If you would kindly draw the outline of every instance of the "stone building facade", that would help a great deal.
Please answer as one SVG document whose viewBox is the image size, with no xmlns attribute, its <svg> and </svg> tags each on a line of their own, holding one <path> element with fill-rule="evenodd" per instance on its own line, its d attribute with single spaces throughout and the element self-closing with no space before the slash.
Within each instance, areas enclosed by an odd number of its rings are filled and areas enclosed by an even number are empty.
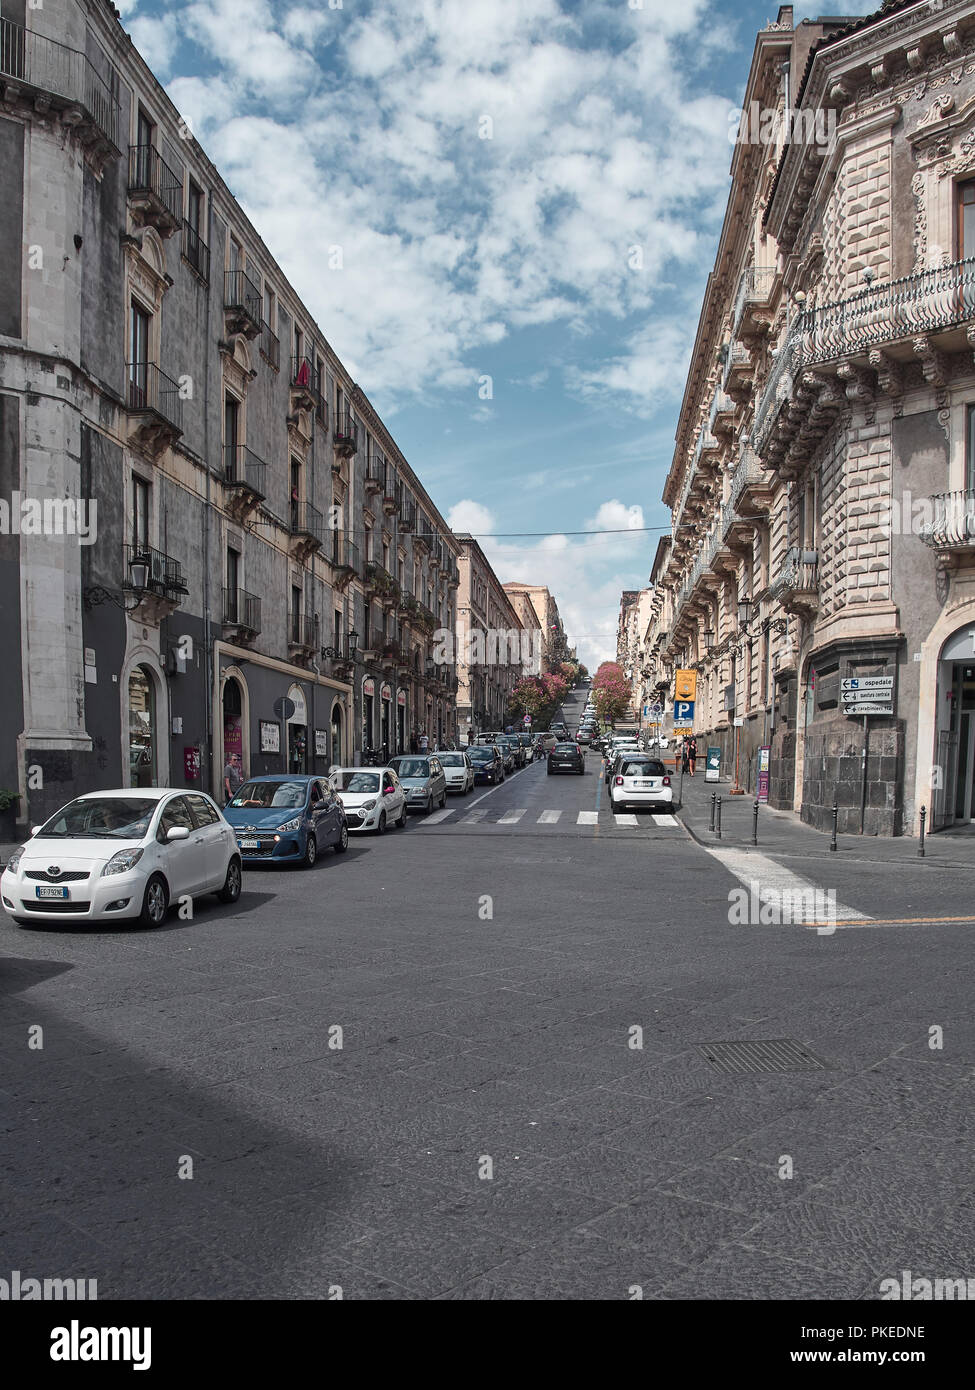
<svg viewBox="0 0 975 1390">
<path fill-rule="evenodd" d="M 522 676 L 537 671 L 540 629 L 533 612 L 520 616 L 475 538 L 458 534 L 460 585 L 457 597 L 456 652 L 458 686 L 457 701 L 457 724 L 463 742 L 480 732 L 503 729 L 511 722 L 508 708 L 512 690 Z"/>
<path fill-rule="evenodd" d="M 72 795 L 97 787 L 145 784 L 195 786 L 219 793 L 224 760 L 236 751 L 247 772 L 326 769 L 358 757 L 363 744 L 395 751 L 421 726 L 433 737 L 455 737 L 455 672 L 432 662 L 433 632 L 454 626 L 459 546 L 409 464 L 134 47 L 106 0 L 71 0 L 44 7 L 2 0 L 0 47 L 0 496 L 18 516 L 29 501 L 61 507 L 60 527 L 7 526 L 0 540 L 3 624 L 10 658 L 0 673 L 7 737 L 0 742 L 0 784 L 20 792 L 20 821 L 37 821 Z M 66 533 L 64 508 L 98 510 L 89 536 Z"/>
<path fill-rule="evenodd" d="M 728 207 L 698 327 L 664 499 L 673 509 L 672 540 L 650 644 L 666 676 L 684 665 L 699 669 L 695 731 L 723 749 L 726 767 L 738 747 L 743 783 L 753 790 L 758 749 L 770 748 L 770 802 L 827 829 L 835 800 L 841 830 L 892 835 L 917 833 L 921 806 L 935 830 L 975 821 L 975 42 L 975 4 L 952 0 L 935 5 L 893 2 L 868 17 L 794 23 L 789 6 L 758 36 L 742 108 L 779 113 L 773 140 L 744 137 L 734 147 Z"/>
<path fill-rule="evenodd" d="M 564 661 L 575 658 L 575 650 L 570 646 L 564 624 L 555 598 L 546 586 L 514 582 L 507 582 L 503 587 L 525 627 L 541 626 L 542 646 L 541 667 L 542 673 L 552 672 Z"/>
</svg>

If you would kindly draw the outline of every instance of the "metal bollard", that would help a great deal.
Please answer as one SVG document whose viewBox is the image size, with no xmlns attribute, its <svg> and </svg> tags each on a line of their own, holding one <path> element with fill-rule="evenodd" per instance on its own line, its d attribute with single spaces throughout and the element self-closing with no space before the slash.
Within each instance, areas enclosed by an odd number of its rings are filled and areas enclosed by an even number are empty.
<svg viewBox="0 0 975 1390">
<path fill-rule="evenodd" d="M 832 832 L 830 845 L 829 847 L 830 851 L 837 851 L 837 835 L 838 813 L 838 803 L 834 801 L 832 812 Z"/>
<path fill-rule="evenodd" d="M 716 834 L 718 838 L 721 838 L 721 810 L 722 802 L 720 797 L 717 797 L 716 806 Z"/>
<path fill-rule="evenodd" d="M 709 827 L 708 828 L 710 832 L 713 832 L 715 828 L 715 805 L 717 797 L 717 793 L 712 793 L 710 811 Z"/>
<path fill-rule="evenodd" d="M 918 855 L 925 858 L 925 847 L 924 843 L 925 835 L 926 811 L 926 807 L 922 805 L 920 809 L 920 833 Z"/>
<path fill-rule="evenodd" d="M 757 846 L 758 840 L 759 801 L 756 799 L 753 806 L 753 819 L 752 842 L 753 846 Z"/>
</svg>

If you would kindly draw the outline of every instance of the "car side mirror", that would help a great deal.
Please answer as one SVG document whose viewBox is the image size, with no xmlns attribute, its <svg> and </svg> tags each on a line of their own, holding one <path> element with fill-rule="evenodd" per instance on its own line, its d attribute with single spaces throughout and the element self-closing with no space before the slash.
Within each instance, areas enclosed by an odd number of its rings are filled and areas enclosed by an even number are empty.
<svg viewBox="0 0 975 1390">
<path fill-rule="evenodd" d="M 41 828 L 39 825 L 32 825 L 30 829 L 30 836 L 32 837 L 36 836 Z"/>
<path fill-rule="evenodd" d="M 166 837 L 167 842 L 175 842 L 189 839 L 190 832 L 188 828 L 184 826 L 173 826 L 168 831 Z"/>
</svg>

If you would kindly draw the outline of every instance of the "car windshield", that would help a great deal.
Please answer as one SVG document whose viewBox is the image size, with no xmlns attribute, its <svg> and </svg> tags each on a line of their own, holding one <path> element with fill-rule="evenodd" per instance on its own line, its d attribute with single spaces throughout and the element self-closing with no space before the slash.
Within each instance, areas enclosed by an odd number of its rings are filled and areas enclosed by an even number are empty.
<svg viewBox="0 0 975 1390">
<path fill-rule="evenodd" d="M 552 752 L 575 752 L 577 747 L 576 743 L 570 742 L 560 742 L 553 747 Z"/>
<path fill-rule="evenodd" d="M 482 762 L 493 761 L 495 756 L 495 750 L 487 747 L 475 747 L 468 749 L 468 756 L 474 761 L 478 761 Z"/>
<path fill-rule="evenodd" d="M 392 765 L 401 778 L 427 778 L 430 774 L 430 765 L 428 760 L 424 758 L 405 758 L 394 761 Z"/>
<path fill-rule="evenodd" d="M 665 775 L 664 765 L 659 760 L 635 759 L 627 759 L 622 763 L 620 771 L 622 775 L 641 777 L 656 777 Z"/>
<path fill-rule="evenodd" d="M 303 807 L 306 799 L 307 783 L 288 780 L 255 782 L 244 783 L 229 803 L 230 808 L 295 809 Z"/>
<path fill-rule="evenodd" d="M 352 793 L 374 793 L 379 791 L 379 774 L 374 772 L 364 772 L 356 770 L 346 770 L 332 774 L 332 781 L 336 790 Z"/>
<path fill-rule="evenodd" d="M 452 767 L 463 766 L 464 762 L 464 755 L 459 753 L 447 753 L 440 755 L 441 765 Z"/>
<path fill-rule="evenodd" d="M 79 798 L 57 813 L 41 827 L 34 838 L 100 838 L 143 839 L 148 830 L 149 823 L 158 804 L 158 800 L 141 798 Z"/>
</svg>

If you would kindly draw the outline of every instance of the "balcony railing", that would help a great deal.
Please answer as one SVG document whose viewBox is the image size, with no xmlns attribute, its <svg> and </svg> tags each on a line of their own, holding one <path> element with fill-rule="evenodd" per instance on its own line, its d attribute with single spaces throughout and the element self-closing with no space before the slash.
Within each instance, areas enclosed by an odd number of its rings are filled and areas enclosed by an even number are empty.
<svg viewBox="0 0 975 1390">
<path fill-rule="evenodd" d="M 739 342 L 732 342 L 726 345 L 726 352 L 722 377 L 722 389 L 726 389 L 729 380 L 733 373 L 747 371 L 752 365 L 752 357 L 747 348 Z"/>
<path fill-rule="evenodd" d="M 399 489 L 397 473 L 393 464 L 387 459 L 383 474 L 383 494 L 384 502 L 392 506 L 398 505 L 399 495 Z"/>
<path fill-rule="evenodd" d="M 314 365 L 307 355 L 292 356 L 290 382 L 293 391 L 306 393 L 309 400 L 317 404 L 319 398 L 316 381 L 316 375 Z"/>
<path fill-rule="evenodd" d="M 131 413 L 154 414 L 166 421 L 182 434 L 183 426 L 183 405 L 178 384 L 151 362 L 129 362 L 127 366 L 127 408 Z"/>
<path fill-rule="evenodd" d="M 360 553 L 357 546 L 339 531 L 333 530 L 330 534 L 332 540 L 326 541 L 325 550 L 325 558 L 335 567 L 355 573 L 360 573 Z"/>
<path fill-rule="evenodd" d="M 926 500 L 931 512 L 931 519 L 923 521 L 919 535 L 924 543 L 937 550 L 975 550 L 975 490 L 970 489 L 938 495 Z"/>
<path fill-rule="evenodd" d="M 732 314 L 732 338 L 737 337 L 742 326 L 747 308 L 752 305 L 767 303 L 774 284 L 776 272 L 774 267 L 753 267 L 748 268 L 743 272 L 739 282 Z"/>
<path fill-rule="evenodd" d="M 264 461 L 245 446 L 224 445 L 224 469 L 225 481 L 228 485 L 248 491 L 258 499 L 266 498 L 266 481 L 267 467 Z"/>
<path fill-rule="evenodd" d="M 843 300 L 805 310 L 798 319 L 799 355 L 803 366 L 865 353 L 870 349 L 896 340 L 950 328 L 975 318 L 975 257 L 946 266 L 933 268 L 877 286 L 871 286 Z"/>
<path fill-rule="evenodd" d="M 364 481 L 367 488 L 372 492 L 378 492 L 382 490 L 385 478 L 386 461 L 382 454 L 370 453 L 366 460 Z"/>
<path fill-rule="evenodd" d="M 333 438 L 336 448 L 341 452 L 353 454 L 357 451 L 357 434 L 355 420 L 351 412 L 345 410 L 336 413 L 333 434 Z"/>
<path fill-rule="evenodd" d="M 288 625 L 288 639 L 290 647 L 298 647 L 310 651 L 317 649 L 319 645 L 319 620 L 316 614 L 303 614 L 293 611 L 289 614 Z"/>
<path fill-rule="evenodd" d="M 280 370 L 280 340 L 267 323 L 262 321 L 261 326 L 261 336 L 260 351 L 273 369 Z"/>
<path fill-rule="evenodd" d="M 119 149 L 120 104 L 111 87 L 86 55 L 4 18 L 0 18 L 0 76 L 84 109 L 102 133 Z"/>
<path fill-rule="evenodd" d="M 814 598 L 818 593 L 818 552 L 792 546 L 786 553 L 781 567 L 769 588 L 771 596 L 787 607 L 807 597 Z"/>
<path fill-rule="evenodd" d="M 406 532 L 412 532 L 416 527 L 417 509 L 415 503 L 411 500 L 402 500 L 400 506 L 400 530 Z"/>
<path fill-rule="evenodd" d="M 255 635 L 261 631 L 261 598 L 241 588 L 223 588 L 223 623 L 242 628 Z"/>
<path fill-rule="evenodd" d="M 147 545 L 126 544 L 124 548 L 126 580 L 123 585 L 124 590 L 131 592 L 132 588 L 129 578 L 132 564 L 145 564 L 148 572 L 148 591 L 159 597 L 172 598 L 188 592 L 180 562 L 167 554 Z"/>
<path fill-rule="evenodd" d="M 143 195 L 152 198 L 170 219 L 175 230 L 182 222 L 183 200 L 183 178 L 170 167 L 152 145 L 136 145 L 129 148 L 129 194 Z"/>
<path fill-rule="evenodd" d="M 194 270 L 205 282 L 209 283 L 210 265 L 210 250 L 200 234 L 189 222 L 184 220 L 182 253 L 184 258 Z"/>
<path fill-rule="evenodd" d="M 289 521 L 291 536 L 307 538 L 321 545 L 324 533 L 322 513 L 310 503 L 292 500 L 290 507 L 290 516 Z"/>
<path fill-rule="evenodd" d="M 242 269 L 232 269 L 225 272 L 224 309 L 246 318 L 255 336 L 262 330 L 263 322 L 262 316 L 263 302 L 260 289 Z"/>
<path fill-rule="evenodd" d="M 781 409 L 792 397 L 798 347 L 798 340 L 796 334 L 790 334 L 781 345 L 774 357 L 773 363 L 756 408 L 751 437 L 752 446 L 760 454 L 769 437 Z"/>
<path fill-rule="evenodd" d="M 758 458 L 752 449 L 746 446 L 739 458 L 737 466 L 732 476 L 728 505 L 734 508 L 747 486 L 767 482 L 767 475 Z"/>
</svg>

